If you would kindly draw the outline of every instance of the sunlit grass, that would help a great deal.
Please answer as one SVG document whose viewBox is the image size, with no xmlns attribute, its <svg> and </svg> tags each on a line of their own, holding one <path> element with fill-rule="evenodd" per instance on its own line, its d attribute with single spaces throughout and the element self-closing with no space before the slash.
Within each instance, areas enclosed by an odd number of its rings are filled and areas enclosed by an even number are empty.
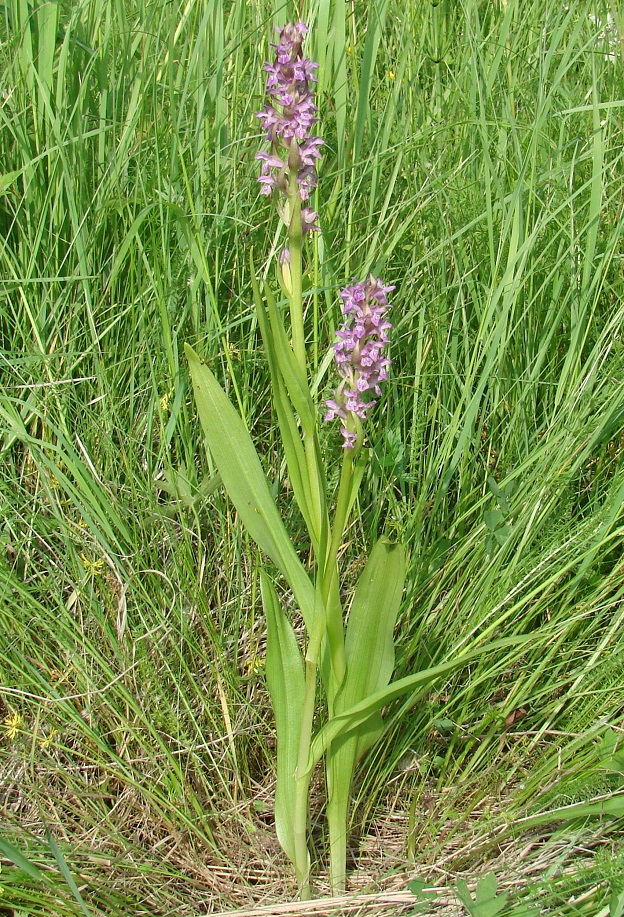
<svg viewBox="0 0 624 917">
<path fill-rule="evenodd" d="M 267 254 L 279 249 L 266 200 L 258 196 L 254 158 L 273 7 L 243 3 L 26 5 L 14 0 L 2 8 L 0 59 L 0 583 L 0 798 L 3 838 L 0 906 L 31 914 L 191 914 L 288 896 L 293 884 L 272 836 L 271 815 L 275 739 L 263 674 L 264 642 L 255 548 L 249 543 L 204 454 L 180 348 L 188 340 L 208 359 L 251 427 L 285 518 L 298 531 L 267 393 L 268 377 L 251 305 L 247 250 L 272 273 Z M 476 638 L 531 632 L 535 643 L 522 659 L 485 658 L 413 704 L 387 710 L 387 735 L 364 765 L 355 791 L 354 838 L 383 827 L 396 858 L 363 859 L 353 884 L 405 867 L 405 875 L 478 874 L 491 859 L 500 883 L 532 876 L 530 856 L 506 875 L 494 839 L 516 837 L 518 854 L 531 842 L 551 873 L 538 898 L 551 913 L 598 913 L 624 879 L 616 826 L 606 817 L 533 829 L 521 819 L 604 794 L 617 799 L 621 787 L 624 402 L 622 192 L 624 73 L 621 17 L 611 4 L 548 5 L 541 0 L 358 6 L 321 1 L 300 13 L 311 25 L 311 53 L 320 63 L 320 132 L 326 139 L 317 203 L 323 230 L 310 253 L 309 327 L 327 342 L 338 319 L 337 285 L 373 271 L 394 285 L 393 377 L 370 432 L 371 462 L 342 566 L 356 575 L 361 547 L 383 532 L 405 539 L 411 559 L 398 643 L 399 675 L 446 659 Z M 320 395 L 331 388 L 324 344 L 314 356 Z M 588 890 L 587 911 L 567 903 Z M 326 429 L 327 454 L 339 445 Z"/>
</svg>

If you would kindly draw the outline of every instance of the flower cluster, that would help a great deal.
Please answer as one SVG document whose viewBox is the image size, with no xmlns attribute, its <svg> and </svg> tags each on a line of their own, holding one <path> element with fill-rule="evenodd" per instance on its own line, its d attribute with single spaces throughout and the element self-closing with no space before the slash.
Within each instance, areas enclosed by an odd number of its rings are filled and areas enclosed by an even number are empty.
<svg viewBox="0 0 624 917">
<path fill-rule="evenodd" d="M 354 448 L 358 434 L 346 427 L 349 414 L 363 420 L 376 402 L 375 398 L 363 397 L 372 390 L 377 396 L 381 395 L 380 382 L 387 380 L 387 369 L 392 361 L 384 354 L 388 338 L 387 332 L 393 327 L 385 318 L 388 308 L 387 295 L 395 286 L 385 286 L 371 275 L 366 284 L 358 283 L 341 291 L 345 321 L 336 334 L 337 340 L 334 346 L 335 356 L 338 372 L 342 378 L 333 399 L 326 401 L 327 411 L 325 420 L 330 421 L 339 416 L 343 421 L 341 428 L 344 448 Z"/>
<path fill-rule="evenodd" d="M 270 100 L 262 111 L 257 114 L 266 131 L 266 138 L 271 144 L 270 152 L 262 151 L 255 157 L 262 162 L 260 180 L 263 193 L 268 195 L 275 191 L 289 198 L 291 177 L 295 179 L 301 202 L 307 202 L 317 182 L 316 162 L 321 156 L 322 139 L 311 134 L 313 126 L 318 120 L 317 111 L 310 86 L 316 79 L 315 71 L 318 65 L 302 55 L 302 43 L 308 31 L 305 23 L 287 24 L 280 32 L 278 44 L 272 46 L 276 49 L 275 63 L 265 63 L 265 69 L 268 74 L 266 90 Z M 301 207 L 301 233 L 318 229 L 318 216 L 311 207 Z"/>
</svg>

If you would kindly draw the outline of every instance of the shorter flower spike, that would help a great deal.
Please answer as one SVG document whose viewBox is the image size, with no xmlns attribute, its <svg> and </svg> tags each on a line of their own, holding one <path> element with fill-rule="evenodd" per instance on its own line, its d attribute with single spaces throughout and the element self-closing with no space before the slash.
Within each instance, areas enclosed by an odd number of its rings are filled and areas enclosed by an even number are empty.
<svg viewBox="0 0 624 917">
<path fill-rule="evenodd" d="M 279 42 L 273 46 L 276 50 L 275 62 L 264 64 L 267 75 L 266 91 L 270 101 L 257 115 L 266 131 L 266 138 L 270 143 L 270 151 L 260 151 L 255 158 L 262 162 L 260 178 L 261 193 L 269 195 L 274 192 L 289 197 L 291 176 L 295 178 L 300 200 L 306 203 L 317 183 L 316 163 L 321 157 L 322 138 L 312 135 L 313 125 L 319 120 L 310 84 L 316 81 L 317 64 L 302 56 L 302 43 L 308 31 L 305 23 L 287 24 L 280 32 Z M 301 208 L 301 232 L 318 231 L 318 215 L 308 206 Z M 282 207 L 281 212 L 289 222 L 290 209 Z"/>
<path fill-rule="evenodd" d="M 381 395 L 380 382 L 387 380 L 387 370 L 392 361 L 384 354 L 389 339 L 387 333 L 393 326 L 384 318 L 388 308 L 387 295 L 395 286 L 385 286 L 371 275 L 366 283 L 357 283 L 344 289 L 341 293 L 345 320 L 336 333 L 337 342 L 333 345 L 338 373 L 342 380 L 334 394 L 334 398 L 326 401 L 327 410 L 324 420 L 330 421 L 337 417 L 342 419 L 343 448 L 355 448 L 358 434 L 348 429 L 347 422 L 350 416 L 365 420 L 368 412 L 378 400 L 373 397 L 363 398 L 372 391 L 377 397 Z"/>
</svg>

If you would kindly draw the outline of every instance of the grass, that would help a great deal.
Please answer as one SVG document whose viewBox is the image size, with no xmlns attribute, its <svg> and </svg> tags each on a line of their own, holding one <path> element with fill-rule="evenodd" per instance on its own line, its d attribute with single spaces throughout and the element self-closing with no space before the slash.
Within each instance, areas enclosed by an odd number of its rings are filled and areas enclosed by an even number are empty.
<svg viewBox="0 0 624 917">
<path fill-rule="evenodd" d="M 264 3 L 27 3 L 11 0 L 0 10 L 0 341 L 0 712 L 1 912 L 9 915 L 198 914 L 288 899 L 294 886 L 271 831 L 275 738 L 263 673 L 264 639 L 255 548 L 247 539 L 203 451 L 181 348 L 188 340 L 209 360 L 250 425 L 291 531 L 301 531 L 284 475 L 253 310 L 247 256 L 250 245 L 270 276 L 269 253 L 280 250 L 270 207 L 257 193 L 255 155 L 271 24 L 296 13 Z M 387 710 L 385 741 L 365 760 L 356 788 L 351 885 L 402 890 L 414 874 L 451 891 L 457 878 L 495 871 L 500 886 L 515 890 L 507 911 L 535 905 L 555 914 L 617 914 L 608 902 L 624 888 L 620 831 L 622 778 L 624 347 L 622 136 L 624 97 L 623 21 L 610 3 L 547 4 L 542 0 L 401 5 L 385 0 L 361 6 L 323 0 L 296 12 L 311 25 L 310 52 L 319 62 L 320 133 L 327 139 L 318 195 L 322 232 L 310 249 L 309 326 L 321 343 L 313 355 L 319 394 L 332 387 L 326 347 L 338 318 L 338 285 L 371 271 L 394 284 L 393 378 L 369 432 L 372 458 L 341 565 L 347 580 L 356 575 L 363 551 L 382 532 L 402 537 L 410 550 L 408 584 L 399 624 L 398 675 L 447 659 L 475 640 L 531 631 L 535 640 L 522 657 L 486 657 L 422 698 Z M 324 430 L 327 455 L 337 452 L 336 431 Z"/>
</svg>

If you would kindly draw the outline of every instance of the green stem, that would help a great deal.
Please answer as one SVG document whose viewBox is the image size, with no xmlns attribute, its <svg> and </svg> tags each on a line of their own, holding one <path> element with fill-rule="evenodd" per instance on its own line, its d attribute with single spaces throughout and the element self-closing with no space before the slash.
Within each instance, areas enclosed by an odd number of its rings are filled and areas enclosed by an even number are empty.
<svg viewBox="0 0 624 917">
<path fill-rule="evenodd" d="M 359 479 L 354 480 L 354 467 L 361 443 L 361 431 L 354 450 L 345 450 L 330 546 L 323 581 L 323 597 L 326 609 L 328 638 L 332 655 L 332 676 L 328 698 L 329 716 L 334 714 L 336 694 L 342 683 L 346 672 L 342 610 L 340 605 L 337 554 L 344 537 L 350 511 Z M 329 795 L 327 809 L 330 855 L 330 884 L 334 895 L 344 891 L 346 883 L 346 860 L 347 826 L 351 779 L 345 786 L 344 766 L 349 757 L 350 749 L 348 744 L 337 749 L 328 748 L 325 758 L 326 776 Z M 348 771 L 351 778 L 354 761 Z"/>
<path fill-rule="evenodd" d="M 329 875 L 331 892 L 335 895 L 344 893 L 346 886 L 346 859 L 348 814 L 351 782 L 348 787 L 342 787 L 339 793 L 336 787 L 333 787 L 333 799 L 328 803 L 327 810 L 330 856 Z"/>
<path fill-rule="evenodd" d="M 289 301 L 293 352 L 303 374 L 307 379 L 307 358 L 305 346 L 305 334 L 303 312 L 302 271 L 302 243 L 301 202 L 296 174 L 293 169 L 290 176 L 289 199 L 290 210 L 289 241 L 290 263 L 290 287 Z M 319 557 L 324 550 L 325 504 L 322 492 L 321 470 L 319 464 L 316 447 L 316 439 L 313 431 L 307 430 L 303 432 L 303 439 L 313 507 Z"/>
<path fill-rule="evenodd" d="M 304 430 L 302 434 L 306 461 L 312 512 L 315 530 L 312 534 L 315 540 L 315 549 L 318 566 L 322 569 L 327 548 L 327 531 L 328 525 L 326 503 L 323 482 L 323 473 L 320 463 L 316 434 L 316 430 Z"/>
<path fill-rule="evenodd" d="M 337 556 L 343 537 L 346 526 L 350 502 L 353 472 L 353 450 L 344 450 L 340 481 L 330 545 L 325 566 L 323 578 L 323 601 L 327 602 L 332 586 L 334 577 L 337 577 Z"/>
<path fill-rule="evenodd" d="M 306 368 L 307 362 L 306 357 L 303 312 L 302 277 L 302 247 L 301 202 L 295 173 L 291 173 L 289 190 L 290 220 L 288 233 L 289 239 L 290 269 L 292 289 L 289 302 L 290 308 L 293 351 L 303 373 L 307 374 Z"/>
<path fill-rule="evenodd" d="M 310 858 L 307 843 L 308 815 L 308 797 L 310 776 L 295 781 L 294 820 L 295 855 L 295 870 L 300 900 L 309 900 L 311 896 L 310 867 Z"/>
<path fill-rule="evenodd" d="M 317 614 L 314 624 L 305 658 L 305 688 L 301 722 L 297 768 L 295 772 L 295 802 L 293 815 L 295 843 L 295 867 L 301 900 L 307 900 L 311 897 L 310 878 L 310 858 L 307 843 L 308 819 L 308 792 L 311 773 L 305 773 L 310 753 L 315 706 L 317 672 L 319 655 L 326 624 L 324 614 Z"/>
<path fill-rule="evenodd" d="M 327 630 L 332 666 L 332 689 L 329 693 L 328 700 L 331 715 L 335 693 L 343 682 L 346 666 L 344 648 L 344 633 L 340 600 L 337 555 L 343 539 L 352 499 L 354 463 L 358 450 L 344 450 L 339 488 L 330 543 L 322 575 L 322 598 L 327 618 Z"/>
</svg>

